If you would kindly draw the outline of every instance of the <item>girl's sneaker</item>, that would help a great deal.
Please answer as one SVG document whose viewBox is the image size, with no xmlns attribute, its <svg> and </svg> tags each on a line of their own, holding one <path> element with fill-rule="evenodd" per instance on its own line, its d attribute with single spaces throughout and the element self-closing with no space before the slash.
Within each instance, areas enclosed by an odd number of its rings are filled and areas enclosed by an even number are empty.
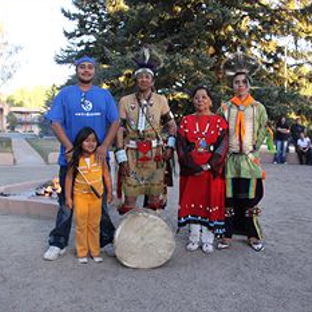
<svg viewBox="0 0 312 312">
<path fill-rule="evenodd" d="M 93 259 L 95 263 L 99 263 L 103 262 L 103 258 L 101 257 L 93 257 Z"/>
<path fill-rule="evenodd" d="M 87 264 L 88 262 L 88 258 L 86 257 L 81 257 L 83 258 L 78 258 L 79 265 L 80 264 Z"/>
</svg>

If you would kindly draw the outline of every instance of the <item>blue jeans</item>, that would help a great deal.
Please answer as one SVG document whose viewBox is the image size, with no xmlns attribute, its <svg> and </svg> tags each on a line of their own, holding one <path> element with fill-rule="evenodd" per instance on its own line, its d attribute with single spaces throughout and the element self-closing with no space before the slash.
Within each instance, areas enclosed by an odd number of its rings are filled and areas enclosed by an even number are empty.
<svg viewBox="0 0 312 312">
<path fill-rule="evenodd" d="M 277 163 L 285 163 L 286 161 L 286 155 L 288 143 L 288 141 L 283 141 L 277 140 L 276 143 L 276 148 L 277 152 L 274 159 Z"/>
<path fill-rule="evenodd" d="M 71 229 L 73 210 L 69 209 L 65 204 L 65 181 L 67 170 L 67 166 L 60 166 L 59 174 L 59 178 L 60 184 L 62 191 L 59 197 L 59 208 L 56 219 L 56 224 L 54 229 L 50 232 L 49 237 L 49 246 L 56 246 L 62 249 L 67 246 Z M 103 199 L 101 220 L 100 229 L 100 246 L 103 247 L 113 241 L 115 230 L 115 228 L 109 216 L 107 207 L 106 196 L 106 192 Z"/>
</svg>

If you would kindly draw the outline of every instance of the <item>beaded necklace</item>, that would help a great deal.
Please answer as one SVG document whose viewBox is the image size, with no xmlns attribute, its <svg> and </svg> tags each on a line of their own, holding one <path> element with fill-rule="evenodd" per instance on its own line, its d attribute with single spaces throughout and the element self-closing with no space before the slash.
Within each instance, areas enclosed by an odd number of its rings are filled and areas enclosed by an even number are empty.
<svg viewBox="0 0 312 312">
<path fill-rule="evenodd" d="M 206 140 L 206 134 L 208 133 L 210 126 L 210 122 L 208 123 L 207 124 L 204 131 L 203 132 L 201 131 L 200 130 L 198 119 L 198 118 L 197 114 L 195 117 L 196 117 L 195 125 L 197 134 L 198 134 L 198 150 L 199 152 L 203 152 L 208 149 L 207 148 L 208 146 Z"/>
</svg>

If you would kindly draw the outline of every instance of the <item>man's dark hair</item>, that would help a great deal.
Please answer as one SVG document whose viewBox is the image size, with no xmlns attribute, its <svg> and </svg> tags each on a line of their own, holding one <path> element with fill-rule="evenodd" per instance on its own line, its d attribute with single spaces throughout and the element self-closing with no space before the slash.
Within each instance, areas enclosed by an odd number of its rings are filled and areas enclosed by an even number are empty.
<svg viewBox="0 0 312 312">
<path fill-rule="evenodd" d="M 250 78 L 246 72 L 238 72 L 232 77 L 231 84 L 233 88 L 234 79 L 239 75 L 244 75 L 247 81 L 249 88 L 251 85 L 251 80 Z"/>
</svg>

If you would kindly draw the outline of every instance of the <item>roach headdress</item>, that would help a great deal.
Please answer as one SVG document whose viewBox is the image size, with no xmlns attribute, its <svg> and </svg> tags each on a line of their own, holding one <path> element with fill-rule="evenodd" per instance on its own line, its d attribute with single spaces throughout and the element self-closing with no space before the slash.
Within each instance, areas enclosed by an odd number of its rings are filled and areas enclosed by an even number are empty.
<svg viewBox="0 0 312 312">
<path fill-rule="evenodd" d="M 153 50 L 152 50 L 148 47 L 143 47 L 141 52 L 134 60 L 136 64 L 136 68 L 134 74 L 135 78 L 138 74 L 143 73 L 147 73 L 154 77 L 156 69 L 160 67 L 162 63 L 158 54 Z"/>
</svg>

